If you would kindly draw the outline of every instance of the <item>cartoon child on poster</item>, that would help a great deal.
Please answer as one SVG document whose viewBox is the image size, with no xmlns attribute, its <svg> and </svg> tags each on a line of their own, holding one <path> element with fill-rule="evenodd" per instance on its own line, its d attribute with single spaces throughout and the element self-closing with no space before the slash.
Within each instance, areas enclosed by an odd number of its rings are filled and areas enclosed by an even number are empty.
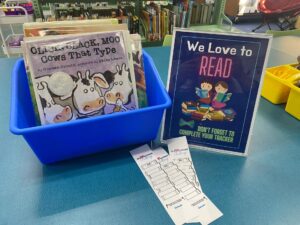
<svg viewBox="0 0 300 225">
<path fill-rule="evenodd" d="M 210 82 L 204 81 L 200 84 L 201 89 L 197 87 L 195 88 L 196 90 L 196 94 L 199 98 L 198 101 L 200 104 L 209 105 L 211 103 L 212 91 L 213 86 Z"/>
<path fill-rule="evenodd" d="M 195 120 L 199 120 L 203 121 L 205 120 L 220 121 L 233 121 L 236 114 L 234 110 L 230 108 L 226 108 L 227 102 L 231 99 L 232 93 L 228 93 L 229 87 L 227 83 L 223 81 L 218 81 L 215 85 L 207 81 L 202 81 L 200 84 L 200 88 L 198 87 L 195 88 L 195 91 L 197 98 L 196 102 L 191 101 L 183 102 L 181 106 L 182 106 L 182 111 L 186 117 L 188 116 Z"/>
<path fill-rule="evenodd" d="M 227 93 L 228 91 L 228 85 L 227 83 L 223 81 L 220 81 L 216 83 L 215 88 L 215 92 L 216 92 L 211 103 L 212 109 L 217 110 L 218 110 L 222 109 L 226 107 L 226 102 L 230 100 L 230 98 L 232 95 L 232 93 Z"/>
</svg>

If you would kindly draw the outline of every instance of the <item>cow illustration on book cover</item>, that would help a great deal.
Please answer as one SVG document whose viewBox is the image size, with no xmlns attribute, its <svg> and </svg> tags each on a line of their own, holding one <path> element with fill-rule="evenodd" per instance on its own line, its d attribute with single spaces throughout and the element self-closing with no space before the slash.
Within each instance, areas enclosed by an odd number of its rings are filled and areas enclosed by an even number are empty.
<svg viewBox="0 0 300 225">
<path fill-rule="evenodd" d="M 114 32 L 79 34 L 68 36 L 61 36 L 44 40 L 40 39 L 27 40 L 24 45 L 26 49 L 29 68 L 30 84 L 32 84 L 32 97 L 41 124 L 51 124 L 86 118 L 137 109 L 138 107 L 138 101 L 130 44 L 128 31 L 114 31 Z"/>
<path fill-rule="evenodd" d="M 35 80 L 37 88 L 37 94 L 41 101 L 44 117 L 47 124 L 63 122 L 71 120 L 84 118 L 99 115 L 103 115 L 106 108 L 113 108 L 113 110 L 107 113 L 131 110 L 133 107 L 126 107 L 130 103 L 133 92 L 132 84 L 129 77 L 129 72 L 125 64 L 122 64 L 122 71 L 119 65 L 116 66 L 116 72 L 109 71 L 92 73 L 88 70 L 83 72 L 79 71 L 73 76 L 61 71 L 53 73 L 53 74 L 40 77 Z"/>
</svg>

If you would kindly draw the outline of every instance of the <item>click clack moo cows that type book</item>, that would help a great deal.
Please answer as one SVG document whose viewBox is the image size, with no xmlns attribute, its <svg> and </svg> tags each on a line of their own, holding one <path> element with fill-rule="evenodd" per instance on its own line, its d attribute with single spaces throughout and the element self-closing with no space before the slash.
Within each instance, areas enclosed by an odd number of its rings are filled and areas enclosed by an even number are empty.
<svg viewBox="0 0 300 225">
<path fill-rule="evenodd" d="M 43 40 L 39 39 L 35 40 L 28 39 L 24 44 L 30 77 L 38 110 L 39 117 L 41 124 L 48 124 L 62 122 L 106 114 L 131 110 L 138 108 L 138 103 L 134 72 L 128 31 L 117 31 L 81 34 L 77 34 L 65 36 L 47 37 Z"/>
<path fill-rule="evenodd" d="M 180 136 L 186 136 L 190 145 L 200 148 L 242 155 L 246 154 L 256 109 L 258 105 L 258 101 L 262 77 L 269 51 L 270 41 L 270 36 L 262 35 L 257 35 L 253 36 L 248 34 L 234 33 L 222 33 L 196 32 L 178 29 L 174 33 L 174 38 L 171 53 L 168 83 L 168 91 L 173 103 L 166 113 L 162 136 L 164 140 Z"/>
</svg>

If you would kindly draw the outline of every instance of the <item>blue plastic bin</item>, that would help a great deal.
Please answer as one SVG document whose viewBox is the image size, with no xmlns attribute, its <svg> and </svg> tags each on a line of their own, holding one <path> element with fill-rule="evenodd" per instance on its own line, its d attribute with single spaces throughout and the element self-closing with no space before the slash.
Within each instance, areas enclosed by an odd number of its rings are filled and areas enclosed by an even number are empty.
<svg viewBox="0 0 300 225">
<path fill-rule="evenodd" d="M 148 101 L 149 107 L 136 110 L 73 121 L 64 123 L 41 126 L 36 126 L 35 120 L 35 116 L 32 103 L 23 59 L 18 60 L 14 67 L 12 75 L 12 91 L 11 104 L 10 127 L 11 132 L 23 136 L 36 155 L 42 163 L 47 164 L 84 155 L 118 148 L 134 144 L 144 143 L 154 139 L 157 135 L 164 110 L 171 105 L 171 101 L 167 93 L 151 58 L 146 52 L 143 53 L 146 78 Z"/>
</svg>

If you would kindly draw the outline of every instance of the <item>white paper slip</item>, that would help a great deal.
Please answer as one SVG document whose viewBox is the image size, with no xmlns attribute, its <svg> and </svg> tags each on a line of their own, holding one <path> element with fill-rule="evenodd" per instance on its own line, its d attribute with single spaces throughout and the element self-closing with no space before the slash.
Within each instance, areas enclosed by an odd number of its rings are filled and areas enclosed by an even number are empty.
<svg viewBox="0 0 300 225">
<path fill-rule="evenodd" d="M 172 159 L 187 176 L 191 182 L 198 186 L 201 191 L 202 189 L 196 173 L 194 167 L 190 153 L 187 141 L 185 136 L 182 137 L 176 138 L 175 138 L 167 140 L 169 154 Z"/>
<path fill-rule="evenodd" d="M 161 169 L 163 170 L 167 177 L 167 178 L 173 186 L 173 188 L 177 191 L 179 196 L 184 199 L 187 204 L 184 207 L 184 218 L 185 218 L 184 222 L 186 223 L 190 221 L 194 221 L 198 216 L 198 211 L 196 207 L 192 206 L 191 202 L 192 202 L 195 197 L 202 194 L 201 190 L 197 189 L 192 182 L 190 182 L 186 175 L 181 171 L 178 167 L 170 158 L 168 154 L 165 150 L 161 148 L 156 148 L 158 149 L 153 150 L 154 157 L 155 157 L 160 165 Z M 203 194 L 202 197 L 204 197 Z"/>
<path fill-rule="evenodd" d="M 170 157 L 173 161 L 173 162 L 177 164 L 179 169 L 183 171 L 188 176 L 189 180 L 199 192 L 196 191 L 189 193 L 185 196 L 192 206 L 197 209 L 198 214 L 197 218 L 187 222 L 199 222 L 203 225 L 204 224 L 209 224 L 223 215 L 222 213 L 210 200 L 202 191 L 200 185 L 192 160 L 187 142 L 186 137 L 178 137 L 180 138 L 175 138 L 167 140 Z"/>
<path fill-rule="evenodd" d="M 167 175 L 162 169 L 160 164 L 154 156 L 152 151 L 147 144 L 140 147 L 131 151 L 130 152 L 132 156 L 142 172 L 148 182 L 163 206 L 168 213 L 171 218 L 176 225 L 181 225 L 186 222 L 184 212 L 185 208 L 191 208 L 181 195 L 179 191 L 175 188 L 173 183 L 169 180 Z"/>
<path fill-rule="evenodd" d="M 199 210 L 199 213 L 197 219 L 189 222 L 195 223 L 193 222 L 199 222 L 203 225 L 205 224 L 209 224 L 221 217 L 223 214 L 214 204 L 204 193 L 204 199 L 203 204 L 198 204 L 198 207 L 201 207 L 205 210 Z"/>
</svg>

